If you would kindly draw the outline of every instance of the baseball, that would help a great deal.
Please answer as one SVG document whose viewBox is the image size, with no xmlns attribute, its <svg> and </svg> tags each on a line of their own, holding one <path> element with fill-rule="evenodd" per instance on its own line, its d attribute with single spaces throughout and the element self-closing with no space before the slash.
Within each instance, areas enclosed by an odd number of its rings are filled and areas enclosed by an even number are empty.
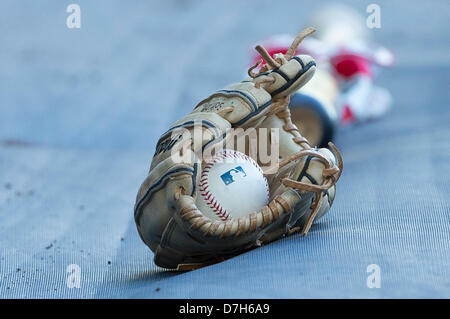
<svg viewBox="0 0 450 319">
<path fill-rule="evenodd" d="M 198 184 L 198 192 L 196 200 L 197 208 L 206 216 L 214 220 L 221 220 L 225 221 L 230 219 L 242 217 L 259 210 L 268 203 L 269 197 L 269 189 L 267 181 L 259 165 L 252 159 L 243 153 L 233 150 L 225 149 L 216 154 L 203 168 Z"/>
</svg>

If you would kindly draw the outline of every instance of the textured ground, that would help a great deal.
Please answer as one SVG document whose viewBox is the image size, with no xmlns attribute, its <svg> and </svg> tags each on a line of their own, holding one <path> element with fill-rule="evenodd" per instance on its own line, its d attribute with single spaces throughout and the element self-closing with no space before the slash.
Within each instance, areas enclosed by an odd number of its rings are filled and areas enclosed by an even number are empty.
<svg viewBox="0 0 450 319">
<path fill-rule="evenodd" d="M 82 11 L 81 30 L 68 30 L 65 25 L 67 3 L 59 1 L 0 1 L 0 298 L 141 297 L 264 297 L 285 298 L 326 297 L 450 297 L 450 180 L 450 104 L 448 85 L 450 78 L 449 3 L 444 0 L 420 3 L 414 6 L 401 1 L 378 1 L 382 10 L 382 29 L 372 31 L 378 41 L 393 49 L 398 59 L 398 65 L 379 76 L 380 83 L 391 90 L 396 106 L 384 120 L 341 131 L 336 142 L 346 161 L 333 210 L 304 238 L 293 236 L 213 266 L 187 273 L 162 272 L 152 263 L 153 255 L 140 240 L 135 227 L 132 212 L 136 192 L 147 171 L 159 133 L 211 92 L 239 78 L 246 68 L 248 47 L 256 41 L 274 33 L 287 32 L 294 33 L 305 26 L 308 14 L 324 4 L 318 1 L 297 1 L 284 5 L 269 1 L 77 1 Z M 381 268 L 382 288 L 369 290 L 366 285 L 368 264 L 378 264 Z M 81 266 L 81 289 L 68 289 L 66 268 L 70 263 Z M 359 1 L 347 1 L 364 14 L 366 4 Z"/>
</svg>

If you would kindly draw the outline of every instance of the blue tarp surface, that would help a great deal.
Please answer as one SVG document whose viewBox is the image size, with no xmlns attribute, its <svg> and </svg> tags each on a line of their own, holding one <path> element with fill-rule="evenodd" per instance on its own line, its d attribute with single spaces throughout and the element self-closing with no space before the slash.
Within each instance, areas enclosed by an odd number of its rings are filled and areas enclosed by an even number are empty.
<svg viewBox="0 0 450 319">
<path fill-rule="evenodd" d="M 345 168 L 332 209 L 319 223 L 314 225 L 306 238 L 292 236 L 207 268 L 185 273 L 163 271 L 154 265 L 152 252 L 140 241 L 133 219 L 133 207 L 136 193 L 148 170 L 157 138 L 174 121 L 191 110 L 196 103 L 212 92 L 240 78 L 248 64 L 248 49 L 255 41 L 277 33 L 295 33 L 305 26 L 309 14 L 324 5 L 321 1 L 294 1 L 280 4 L 269 1 L 77 1 L 81 8 L 81 29 L 74 30 L 66 28 L 66 1 L 19 1 L 5 0 L 0 2 L 0 298 L 275 298 L 386 298 L 391 297 L 450 298 L 450 109 L 449 88 L 450 76 L 449 1 L 441 0 L 411 4 L 398 1 L 380 1 L 382 28 L 370 31 L 375 39 L 397 53 L 398 65 L 380 74 L 379 83 L 391 90 L 396 104 L 386 118 L 360 126 L 340 130 L 336 143 L 344 156 Z M 367 288 L 367 266 L 377 264 L 380 270 L 381 288 Z M 67 266 L 77 264 L 80 270 L 80 288 L 69 288 Z M 367 4 L 359 1 L 346 1 L 364 14 Z"/>
</svg>

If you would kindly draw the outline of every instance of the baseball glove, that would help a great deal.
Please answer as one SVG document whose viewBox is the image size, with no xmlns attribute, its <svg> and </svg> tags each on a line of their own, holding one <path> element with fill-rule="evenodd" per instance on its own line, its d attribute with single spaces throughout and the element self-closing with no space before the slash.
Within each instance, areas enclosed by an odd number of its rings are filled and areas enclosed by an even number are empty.
<svg viewBox="0 0 450 319">
<path fill-rule="evenodd" d="M 307 234 L 313 222 L 321 217 L 331 208 L 335 195 L 335 185 L 342 171 L 342 159 L 334 144 L 329 144 L 337 158 L 327 149 L 313 149 L 292 123 L 288 107 L 290 95 L 307 82 L 314 74 L 315 62 L 310 56 L 304 55 L 293 56 L 298 44 L 315 29 L 307 28 L 298 35 L 287 52 L 271 57 L 262 46 L 255 47 L 266 62 L 256 73 L 256 68 L 262 61 L 249 69 L 249 78 L 218 91 L 199 103 L 190 114 L 175 123 L 159 139 L 149 173 L 139 189 L 134 210 L 135 219 L 140 236 L 153 252 L 156 265 L 167 269 L 189 270 L 215 263 L 301 230 L 303 235 Z M 269 203 L 256 212 L 249 211 L 247 216 L 224 220 L 213 220 L 202 214 L 195 203 L 199 190 L 198 183 L 202 169 L 208 161 L 206 154 L 212 155 L 223 147 L 226 141 L 243 136 L 235 133 L 236 129 L 257 129 L 256 137 L 271 147 L 275 146 L 279 152 L 275 167 L 271 165 L 265 172 L 270 190 Z M 245 153 L 262 165 L 257 153 L 252 155 L 252 147 L 245 145 Z M 265 128 L 279 134 L 275 137 L 269 134 L 262 134 Z"/>
</svg>

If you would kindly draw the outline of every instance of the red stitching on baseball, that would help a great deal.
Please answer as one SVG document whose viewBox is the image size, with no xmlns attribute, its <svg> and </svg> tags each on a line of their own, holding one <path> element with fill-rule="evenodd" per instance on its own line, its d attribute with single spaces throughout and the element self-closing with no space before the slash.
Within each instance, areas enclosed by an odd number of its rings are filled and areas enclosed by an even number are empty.
<svg viewBox="0 0 450 319">
<path fill-rule="evenodd" d="M 221 220 L 225 221 L 229 219 L 229 215 L 225 209 L 218 203 L 216 199 L 209 190 L 208 174 L 211 167 L 220 160 L 224 157 L 229 157 L 229 152 L 224 151 L 218 153 L 211 162 L 205 165 L 201 175 L 201 183 L 202 191 L 207 191 L 201 194 L 208 205 L 213 211 Z"/>
</svg>

